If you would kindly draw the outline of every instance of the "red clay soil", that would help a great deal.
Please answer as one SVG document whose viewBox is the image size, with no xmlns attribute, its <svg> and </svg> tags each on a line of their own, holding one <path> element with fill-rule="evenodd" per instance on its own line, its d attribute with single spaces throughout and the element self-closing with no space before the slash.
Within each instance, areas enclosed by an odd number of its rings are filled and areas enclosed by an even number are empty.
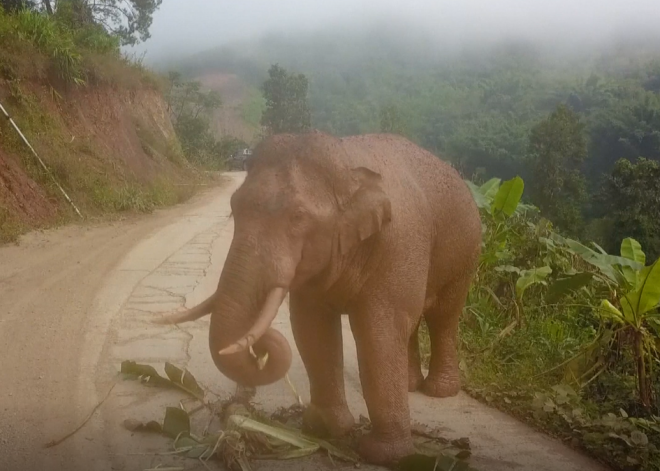
<svg viewBox="0 0 660 471">
<path fill-rule="evenodd" d="M 176 182 L 188 179 L 189 170 L 171 161 L 169 151 L 174 132 L 165 101 L 157 91 L 146 88 L 131 90 L 97 86 L 90 86 L 62 93 L 63 99 L 53 99 L 49 87 L 27 81 L 21 83 L 22 91 L 37 103 L 39 108 L 54 124 L 45 132 L 28 132 L 26 136 L 50 169 L 75 168 L 108 183 L 130 181 L 148 184 L 160 177 Z M 26 228 L 35 228 L 51 223 L 64 203 L 62 199 L 49 196 L 40 182 L 34 181 L 26 172 L 25 164 L 18 155 L 9 152 L 3 144 L 3 137 L 0 131 L 0 214 L 8 212 L 10 218 Z M 0 98 L 21 127 L 21 118 L 16 118 L 20 105 L 9 100 L 9 88 L 0 78 Z M 78 194 L 76 188 L 69 188 L 70 195 L 85 212 L 85 202 L 90 197 L 86 194 Z M 7 133 L 15 132 L 8 126 L 4 126 Z"/>
<path fill-rule="evenodd" d="M 61 105 L 56 105 L 51 102 L 52 112 L 61 114 L 72 139 L 91 141 L 100 156 L 121 164 L 122 169 L 143 182 L 151 181 L 155 177 L 174 169 L 162 153 L 167 146 L 167 139 L 174 135 L 166 104 L 161 95 L 154 91 L 146 89 L 135 92 L 125 91 L 120 92 L 110 88 L 89 87 L 69 94 Z M 153 152 L 161 155 L 157 157 L 146 152 L 138 132 L 153 136 L 151 145 L 157 147 Z"/>
<path fill-rule="evenodd" d="M 57 211 L 58 201 L 50 200 L 42 188 L 26 174 L 16 158 L 7 154 L 0 147 L 0 207 L 5 209 L 18 220 L 32 226 L 38 226 L 51 220 Z"/>
</svg>

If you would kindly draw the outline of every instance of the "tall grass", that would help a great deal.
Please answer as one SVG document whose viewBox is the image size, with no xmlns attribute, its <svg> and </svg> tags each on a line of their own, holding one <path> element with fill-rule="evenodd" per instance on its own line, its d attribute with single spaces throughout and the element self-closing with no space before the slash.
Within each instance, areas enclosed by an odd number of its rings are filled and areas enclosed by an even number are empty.
<svg viewBox="0 0 660 471">
<path fill-rule="evenodd" d="M 125 70 L 134 64 L 121 55 L 119 38 L 110 34 L 100 25 L 92 25 L 78 26 L 66 8 L 62 7 L 52 16 L 44 12 L 25 10 L 9 13 L 0 10 L 0 42 L 2 46 L 0 62 L 16 62 L 35 53 L 45 56 L 49 63 L 49 72 L 66 83 L 82 85 L 88 82 L 90 77 L 97 82 L 101 74 L 97 64 L 101 63 L 112 69 L 115 62 Z M 135 64 L 131 72 L 144 75 L 142 68 Z M 112 70 L 110 75 L 114 81 L 119 76 Z"/>
<path fill-rule="evenodd" d="M 81 68 L 81 55 L 75 42 L 73 33 L 61 24 L 45 14 L 28 10 L 21 10 L 11 15 L 0 11 L 0 43 L 21 47 L 21 43 L 27 43 L 51 59 L 51 63 L 60 78 L 68 82 L 82 84 L 84 80 Z"/>
</svg>

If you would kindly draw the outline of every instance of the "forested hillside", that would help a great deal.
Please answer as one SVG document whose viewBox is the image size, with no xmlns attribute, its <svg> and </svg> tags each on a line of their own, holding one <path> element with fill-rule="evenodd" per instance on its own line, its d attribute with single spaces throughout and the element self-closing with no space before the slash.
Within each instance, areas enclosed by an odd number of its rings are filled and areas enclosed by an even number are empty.
<svg viewBox="0 0 660 471">
<path fill-rule="evenodd" d="M 252 85 L 260 86 L 271 63 L 277 63 L 309 78 L 312 126 L 341 136 L 382 130 L 402 133 L 429 150 L 453 162 L 467 176 L 483 182 L 493 176 L 508 179 L 518 174 L 535 187 L 535 178 L 548 179 L 547 167 L 542 176 L 534 175 L 534 153 L 530 141 L 531 129 L 554 112 L 559 104 L 565 104 L 576 116 L 586 151 L 575 164 L 585 181 L 562 198 L 567 201 L 577 200 L 579 218 L 555 222 L 597 240 L 609 250 L 614 250 L 624 236 L 621 225 L 636 226 L 631 234 L 641 239 L 652 255 L 660 255 L 658 226 L 646 219 L 659 216 L 657 212 L 644 215 L 648 201 L 658 199 L 658 192 L 643 182 L 640 195 L 624 195 L 619 180 L 636 178 L 634 168 L 627 170 L 614 164 L 621 158 L 635 163 L 640 156 L 654 161 L 646 164 L 653 173 L 660 155 L 660 39 L 647 37 L 616 41 L 594 48 L 554 48 L 550 45 L 511 41 L 470 46 L 460 49 L 446 47 L 430 34 L 415 30 L 414 26 L 401 25 L 332 32 L 268 35 L 259 40 L 233 44 L 162 66 L 166 68 L 179 68 L 194 76 L 215 71 L 237 74 Z M 545 185 L 564 186 L 565 177 L 558 175 Z M 625 207 L 638 208 L 626 213 L 621 206 L 625 199 Z M 607 175 L 613 176 L 609 185 L 602 182 Z"/>
</svg>

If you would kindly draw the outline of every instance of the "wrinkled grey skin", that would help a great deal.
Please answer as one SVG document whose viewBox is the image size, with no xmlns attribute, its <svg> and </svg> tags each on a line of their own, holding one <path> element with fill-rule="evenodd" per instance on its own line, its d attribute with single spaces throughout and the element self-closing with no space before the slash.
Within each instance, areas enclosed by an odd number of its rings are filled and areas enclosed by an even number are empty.
<svg viewBox="0 0 660 471">
<path fill-rule="evenodd" d="M 295 340 L 310 380 L 311 403 L 303 416 L 307 430 L 336 437 L 346 433 L 355 422 L 348 408 L 344 390 L 341 315 L 347 313 L 356 342 L 362 388 L 374 430 L 360 442 L 360 452 L 369 463 L 390 464 L 413 451 L 407 393 L 418 389 L 433 397 L 453 396 L 460 390 L 456 342 L 458 323 L 480 254 L 481 222 L 472 195 L 458 173 L 449 165 L 405 139 L 390 135 L 367 135 L 339 139 L 316 131 L 301 135 L 278 135 L 267 138 L 253 152 L 245 182 L 230 199 L 236 230 L 216 293 L 199 306 L 165 322 L 185 322 L 212 312 L 209 337 L 212 357 L 219 370 L 237 383 L 254 387 L 281 379 L 291 364 L 291 351 L 284 337 L 269 327 L 249 339 L 257 355 L 270 354 L 263 370 L 245 348 L 245 335 L 255 324 L 267 295 L 277 289 L 290 294 L 291 323 Z M 432 353 L 428 377 L 422 377 L 417 332 L 422 315 L 429 326 Z M 240 352 L 221 356 L 218 351 L 233 344 Z M 235 345 L 242 338 L 242 349 Z"/>
</svg>

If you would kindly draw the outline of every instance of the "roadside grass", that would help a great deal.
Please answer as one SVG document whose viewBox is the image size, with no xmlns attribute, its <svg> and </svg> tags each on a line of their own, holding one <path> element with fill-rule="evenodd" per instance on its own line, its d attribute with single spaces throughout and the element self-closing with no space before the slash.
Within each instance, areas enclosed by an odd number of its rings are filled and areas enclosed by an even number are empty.
<svg viewBox="0 0 660 471">
<path fill-rule="evenodd" d="M 460 368 L 464 389 L 470 395 L 562 440 L 572 446 L 587 451 L 595 458 L 619 470 L 660 470 L 660 412 L 655 399 L 660 385 L 656 366 L 660 361 L 660 330 L 655 326 L 660 302 L 660 261 L 646 260 L 641 246 L 633 239 L 622 240 L 621 254 L 607 254 L 594 243 L 592 248 L 557 234 L 549 221 L 539 217 L 537 209 L 519 202 L 523 192 L 523 181 L 518 177 L 507 182 L 494 179 L 479 186 L 469 183 L 481 212 L 484 230 L 482 256 L 460 323 L 459 336 Z M 424 361 L 428 364 L 430 349 L 427 327 L 423 323 L 420 332 L 420 347 Z"/>
<path fill-rule="evenodd" d="M 19 236 L 24 231 L 22 224 L 12 216 L 8 209 L 0 206 L 0 245 L 17 241 Z"/>
<path fill-rule="evenodd" d="M 66 8 L 63 7 L 52 17 L 44 13 L 28 10 L 24 10 L 11 14 L 0 10 L 0 70 L 11 70 L 14 76 L 27 80 L 36 80 L 50 83 L 54 87 L 81 86 L 87 84 L 98 85 L 103 84 L 125 89 L 132 89 L 148 87 L 162 90 L 166 83 L 165 79 L 144 67 L 139 59 L 126 57 L 120 51 L 118 38 L 107 34 L 101 26 L 77 27 Z"/>
</svg>

